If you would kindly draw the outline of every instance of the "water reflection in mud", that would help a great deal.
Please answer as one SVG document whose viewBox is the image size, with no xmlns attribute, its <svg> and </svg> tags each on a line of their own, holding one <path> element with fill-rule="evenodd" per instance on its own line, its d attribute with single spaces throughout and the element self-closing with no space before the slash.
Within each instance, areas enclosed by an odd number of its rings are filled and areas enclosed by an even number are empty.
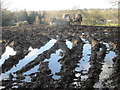
<svg viewBox="0 0 120 90">
<path fill-rule="evenodd" d="M 29 50 L 31 51 L 27 56 L 26 55 L 24 59 L 19 62 L 16 66 L 16 69 L 14 70 L 18 70 L 24 66 L 28 63 L 35 59 L 37 56 L 47 50 L 48 50 L 55 44 L 56 40 L 54 39 L 51 40 L 44 46 L 39 49 L 34 49 L 30 47 Z"/>
<path fill-rule="evenodd" d="M 49 62 L 49 69 L 51 69 L 51 74 L 52 72 L 53 76 L 52 78 L 57 79 L 61 78 L 59 77 L 61 76 L 55 75 L 55 73 L 60 72 L 61 66 L 61 64 L 57 61 L 61 58 L 63 58 L 59 55 L 61 54 L 59 53 L 63 51 L 60 49 L 58 50 L 54 53 L 50 55 L 52 56 L 48 59 L 45 59 L 44 62 L 47 61 Z"/>
<path fill-rule="evenodd" d="M 26 56 L 25 57 L 24 59 L 20 60 L 18 64 L 13 67 L 12 69 L 5 73 L 2 73 L 1 76 L 2 78 L 0 79 L 8 79 L 9 77 L 9 75 L 11 72 L 15 78 L 18 75 L 12 73 L 14 72 L 15 72 L 20 69 L 33 60 L 40 54 L 47 50 L 49 50 L 57 41 L 54 39 L 51 40 L 44 46 L 39 49 L 33 49 L 31 46 L 29 49 L 30 53 Z M 75 68 L 75 71 L 82 71 L 83 76 L 82 74 L 81 76 L 81 73 L 76 73 L 75 75 L 78 79 L 80 76 L 82 81 L 87 80 L 88 76 L 87 74 L 90 67 L 90 62 L 89 62 L 91 54 L 91 44 L 87 40 L 82 38 L 82 40 L 85 44 L 83 45 L 82 58 L 79 60 L 78 67 Z M 112 72 L 112 66 L 113 62 L 112 59 L 117 56 L 116 55 L 115 52 L 111 51 L 111 47 L 108 45 L 110 44 L 104 43 L 106 45 L 107 49 L 107 52 L 109 53 L 106 54 L 105 61 L 103 64 L 102 70 L 103 70 L 100 75 L 100 79 L 99 82 L 94 85 L 94 87 L 98 88 L 102 87 L 102 81 L 104 78 L 108 78 Z M 49 59 L 46 59 L 42 61 L 45 62 L 49 62 L 48 65 L 48 66 L 51 71 L 52 76 L 53 74 L 52 78 L 57 80 L 60 79 L 60 76 L 56 75 L 56 73 L 60 72 L 62 64 L 59 63 L 59 61 L 62 57 L 63 58 L 60 54 L 64 52 L 63 51 L 62 49 L 57 49 L 54 54 L 53 52 L 52 54 L 51 54 Z M 30 69 L 30 70 L 23 73 L 23 74 L 25 77 L 21 81 L 27 82 L 31 82 L 31 76 L 28 76 L 33 73 L 40 72 L 38 69 L 39 69 L 40 64 L 35 66 L 33 67 L 35 68 Z M 2 56 L 0 64 L 1 66 L 8 57 L 9 59 L 9 55 L 15 55 L 16 53 L 12 48 L 8 47 L 6 47 L 6 51 L 5 52 Z M 65 41 L 67 42 L 65 42 L 67 46 L 67 48 L 72 49 L 73 47 L 73 46 L 72 42 L 71 42 L 67 40 Z M 75 82 L 73 84 L 77 84 L 80 82 Z M 13 80 L 16 80 L 14 77 Z"/>
<path fill-rule="evenodd" d="M 14 56 L 16 53 L 17 52 L 12 49 L 14 48 L 12 48 L 8 46 L 7 45 L 5 52 L 2 56 L 0 60 L 0 66 L 4 63 L 6 59 L 7 59 L 11 56 Z"/>
<path fill-rule="evenodd" d="M 56 40 L 54 39 L 50 40 L 49 42 L 39 49 L 33 49 L 31 46 L 29 49 L 30 53 L 26 56 L 25 57 L 24 59 L 20 60 L 18 64 L 14 66 L 13 67 L 12 69 L 7 72 L 1 74 L 2 79 L 9 78 L 9 74 L 15 72 L 20 69 L 28 63 L 35 59 L 37 56 L 45 51 L 50 49 L 56 42 Z M 7 52 L 6 50 L 5 54 L 2 55 L 2 59 L 0 60 L 5 61 L 5 59 L 9 58 L 9 56 L 12 52 L 12 55 L 15 55 L 16 52 L 12 50 L 14 49 L 7 47 L 6 48 Z M 15 74 L 14 76 L 16 76 Z M 34 69 L 33 70 L 34 72 Z"/>
<path fill-rule="evenodd" d="M 91 51 L 91 45 L 89 44 L 84 44 L 83 49 L 83 53 L 82 57 L 83 55 L 82 60 L 81 58 L 79 65 L 78 63 L 79 67 L 75 69 L 77 70 L 76 71 L 84 70 L 88 70 L 90 66 L 89 62 Z"/>
<path fill-rule="evenodd" d="M 99 82 L 95 83 L 94 88 L 104 88 L 104 86 L 102 85 L 102 81 L 103 83 L 105 79 L 109 78 L 112 73 L 113 67 L 113 57 L 114 59 L 116 57 L 116 53 L 113 51 L 111 51 L 111 46 L 109 44 L 105 43 L 103 44 L 105 44 L 107 48 L 107 52 L 104 62 L 105 60 L 104 64 L 103 62 L 102 71 L 99 76 Z"/>
<path fill-rule="evenodd" d="M 73 44 L 71 43 L 73 42 L 71 42 L 67 40 L 66 39 L 66 44 L 69 49 L 72 49 Z"/>
<path fill-rule="evenodd" d="M 80 67 L 76 67 L 75 70 L 76 71 L 82 71 L 82 73 L 88 73 L 88 72 L 90 65 L 90 61 L 89 63 L 91 51 L 91 45 L 87 40 L 83 39 L 82 39 L 85 43 L 83 47 L 83 55 L 81 56 L 84 56 L 80 59 L 80 63 L 77 65 Z M 86 75 L 85 75 L 81 76 L 81 78 L 82 80 L 87 79 L 88 76 Z M 77 73 L 79 74 L 76 74 L 77 77 L 81 75 L 82 74 Z"/>
<path fill-rule="evenodd" d="M 28 74 L 39 72 L 38 70 L 39 66 L 40 65 L 36 65 L 35 67 L 24 73 L 22 74 L 25 75 L 30 75 Z"/>
</svg>

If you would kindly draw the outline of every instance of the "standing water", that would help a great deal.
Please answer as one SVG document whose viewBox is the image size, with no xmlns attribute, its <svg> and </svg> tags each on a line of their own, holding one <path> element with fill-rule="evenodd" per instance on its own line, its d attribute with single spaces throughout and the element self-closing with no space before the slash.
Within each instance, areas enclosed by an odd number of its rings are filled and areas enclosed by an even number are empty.
<svg viewBox="0 0 120 90">
<path fill-rule="evenodd" d="M 4 79 L 9 78 L 9 74 L 17 71 L 18 70 L 19 70 L 33 60 L 39 55 L 43 53 L 45 51 L 50 49 L 56 42 L 56 40 L 54 39 L 50 40 L 49 42 L 39 49 L 33 49 L 31 46 L 28 50 L 30 51 L 29 54 L 24 57 L 24 59 L 20 60 L 19 63 L 10 70 L 7 72 L 1 74 L 1 80 Z M 104 79 L 105 78 L 109 78 L 109 77 L 112 72 L 112 68 L 111 68 L 113 63 L 112 59 L 117 56 L 116 55 L 115 52 L 111 51 L 110 52 L 110 48 L 109 44 L 105 43 L 104 44 L 106 45 L 108 52 L 108 54 L 106 54 L 105 61 L 103 64 L 104 64 L 102 70 L 103 70 L 100 75 L 100 81 L 93 86 L 97 88 L 102 87 L 102 82 Z M 84 39 L 82 39 L 85 44 L 83 46 L 82 58 L 80 60 L 78 64 L 79 67 L 77 67 L 76 66 L 75 71 L 84 71 L 81 73 L 88 73 L 88 71 L 90 67 L 90 61 L 89 63 L 91 52 L 91 44 L 87 41 Z M 64 51 L 62 49 L 58 49 L 57 51 L 56 49 L 56 52 L 51 54 L 49 59 L 45 59 L 43 62 L 47 61 L 50 63 L 48 64 L 49 70 L 50 68 L 53 75 L 52 78 L 55 79 L 60 79 L 60 76 L 56 75 L 56 73 L 60 72 L 60 71 L 62 64 L 61 65 L 58 61 L 63 57 L 59 55 L 61 54 L 60 53 Z M 0 61 L 0 66 L 4 63 L 6 59 L 8 59 L 10 55 L 15 55 L 16 53 L 17 52 L 12 49 L 12 48 L 8 46 L 7 48 L 6 46 L 6 50 L 5 52 L 2 56 Z M 39 65 L 36 65 L 36 66 L 28 71 L 23 73 L 23 75 L 26 75 L 25 79 L 21 81 L 31 82 L 31 77 L 27 75 L 37 72 L 39 72 L 38 67 L 39 69 Z M 78 74 L 77 72 L 76 77 L 79 77 L 81 75 L 81 80 L 85 80 L 89 77 L 86 75 L 82 75 L 79 73 Z M 66 40 L 66 42 L 67 48 L 72 49 L 73 45 L 70 41 Z M 17 75 L 13 74 L 15 78 L 15 76 Z"/>
<path fill-rule="evenodd" d="M 99 82 L 95 83 L 94 87 L 97 88 L 104 88 L 102 84 L 102 83 L 104 80 L 105 79 L 109 78 L 112 73 L 113 68 L 111 67 L 113 67 L 113 63 L 112 59 L 116 57 L 116 53 L 115 52 L 110 50 L 111 48 L 109 44 L 105 43 L 103 44 L 105 44 L 107 48 L 108 54 L 107 53 L 104 61 L 105 61 L 103 64 L 102 71 L 99 76 Z"/>
<path fill-rule="evenodd" d="M 75 71 L 79 71 L 83 70 L 82 74 L 83 73 L 87 73 L 89 69 L 90 65 L 89 60 L 90 60 L 91 48 L 91 44 L 87 41 L 84 39 L 82 39 L 85 43 L 83 47 L 83 55 L 81 56 L 84 56 L 80 59 L 80 63 L 77 65 L 80 67 L 75 68 Z M 87 75 L 83 75 L 85 76 L 81 76 L 82 79 L 87 79 Z M 80 76 L 79 72 L 77 75 L 76 73 L 76 77 L 79 77 Z"/>
<path fill-rule="evenodd" d="M 45 45 L 39 49 L 32 49 L 32 47 L 29 48 L 30 52 L 26 57 L 25 55 L 25 58 L 19 61 L 19 63 L 12 68 L 12 69 L 7 72 L 1 74 L 2 79 L 9 78 L 9 74 L 15 72 L 20 69 L 28 63 L 35 59 L 37 56 L 45 51 L 50 49 L 56 42 L 56 41 L 57 40 L 53 39 L 51 40 Z M 15 51 L 14 54 L 13 51 L 11 48 L 7 48 L 9 49 L 5 52 L 6 54 L 9 50 L 9 53 L 12 53 L 15 55 Z M 5 61 L 6 58 L 10 58 L 9 57 L 3 54 L 2 59 L 0 60 Z M 4 56 L 4 57 L 3 58 L 3 56 Z"/>
</svg>

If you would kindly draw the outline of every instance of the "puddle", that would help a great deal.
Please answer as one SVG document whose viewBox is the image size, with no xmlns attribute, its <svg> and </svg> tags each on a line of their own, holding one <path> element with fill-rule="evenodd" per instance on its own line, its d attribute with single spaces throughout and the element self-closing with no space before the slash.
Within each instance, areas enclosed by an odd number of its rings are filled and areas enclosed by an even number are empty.
<svg viewBox="0 0 120 90">
<path fill-rule="evenodd" d="M 47 61 L 49 62 L 49 68 L 51 69 L 53 76 L 52 78 L 57 79 L 61 78 L 59 77 L 61 76 L 55 75 L 55 73 L 60 72 L 61 66 L 61 64 L 57 61 L 62 58 L 60 55 L 61 52 L 64 52 L 60 49 L 58 50 L 54 53 L 50 55 L 52 56 L 48 59 L 45 59 L 44 62 Z M 24 73 L 23 75 L 28 75 L 32 73 L 39 72 L 38 70 L 39 66 L 39 65 L 36 66 L 30 70 Z M 69 41 L 67 40 L 66 39 L 66 44 L 69 49 L 72 49 L 73 44 Z"/>
<path fill-rule="evenodd" d="M 49 66 L 48 66 L 51 70 L 52 75 L 53 73 L 53 77 L 51 78 L 58 79 L 60 78 L 60 76 L 55 75 L 55 73 L 60 72 L 61 66 L 61 64 L 57 61 L 61 58 L 63 58 L 58 54 L 61 54 L 59 53 L 63 51 L 60 49 L 55 52 L 56 53 L 51 54 L 50 58 L 49 59 L 45 59 L 44 62 L 48 61 L 49 62 Z M 36 66 L 30 70 L 24 73 L 23 75 L 28 75 L 32 73 L 39 72 L 38 67 L 39 69 L 39 65 Z"/>
<path fill-rule="evenodd" d="M 4 89 L 6 87 L 4 86 L 0 86 L 0 90 Z"/>
<path fill-rule="evenodd" d="M 76 67 L 75 70 L 76 71 L 82 71 L 83 74 L 87 74 L 90 67 L 90 61 L 89 63 L 91 51 L 91 44 L 88 43 L 90 42 L 86 40 L 82 38 L 82 39 L 85 43 L 83 46 L 83 50 L 82 54 L 83 52 L 82 57 L 80 60 L 79 64 L 77 65 L 80 67 Z M 81 75 L 81 80 L 85 80 L 89 77 L 86 75 L 82 75 L 79 73 L 75 74 L 76 77 L 80 77 Z"/>
<path fill-rule="evenodd" d="M 89 44 L 89 41 L 83 38 L 80 39 L 84 42 L 84 43 Z"/>
<path fill-rule="evenodd" d="M 60 72 L 61 66 L 61 64 L 57 61 L 63 57 L 60 56 L 60 52 L 64 52 L 60 49 L 58 50 L 53 54 L 52 53 L 50 59 L 46 59 L 43 61 L 48 61 L 49 63 L 49 67 L 51 70 L 52 75 L 53 73 L 53 77 L 51 78 L 58 79 L 60 78 L 60 76 L 55 75 L 55 73 Z"/>
<path fill-rule="evenodd" d="M 106 35 L 110 33 L 105 33 L 105 35 Z"/>
<path fill-rule="evenodd" d="M 66 40 L 66 44 L 69 49 L 72 49 L 73 45 L 71 41 Z"/>
<path fill-rule="evenodd" d="M 31 82 L 31 77 L 29 76 L 25 76 L 25 79 L 21 80 L 22 81 L 27 82 Z"/>
<path fill-rule="evenodd" d="M 19 62 L 16 66 L 15 70 L 19 70 L 20 69 L 27 64 L 36 58 L 37 56 L 45 51 L 50 49 L 56 42 L 56 41 L 57 40 L 53 39 L 51 40 L 44 46 L 39 49 L 32 49 L 31 47 L 29 48 L 30 52 L 27 56 L 26 55 L 24 59 L 19 61 Z M 14 69 L 14 68 L 13 67 L 13 69 Z"/>
<path fill-rule="evenodd" d="M 39 66 L 38 64 L 37 66 L 33 66 L 35 67 L 33 68 L 28 71 L 22 74 L 24 75 L 28 75 L 32 73 L 39 72 L 38 70 Z"/>
<path fill-rule="evenodd" d="M 76 71 L 87 70 L 89 69 L 90 65 L 89 63 L 91 51 L 91 44 L 87 43 L 88 44 L 84 44 L 83 49 L 83 56 L 82 54 L 83 57 L 81 59 L 79 64 L 78 65 L 80 66 L 75 69 Z"/>
<path fill-rule="evenodd" d="M 7 79 L 9 78 L 9 74 L 12 73 L 16 78 L 16 74 L 13 74 L 13 72 L 15 72 L 20 69 L 27 64 L 36 58 L 37 56 L 45 51 L 50 49 L 56 42 L 56 41 L 57 40 L 53 39 L 51 40 L 44 46 L 39 49 L 34 49 L 31 47 L 28 49 L 30 52 L 24 59 L 20 60 L 18 64 L 13 67 L 12 69 L 5 73 L 2 73 L 0 77 L 0 82 L 3 79 Z M 87 74 L 90 67 L 90 61 L 89 63 L 91 52 L 91 44 L 85 39 L 81 38 L 85 44 L 83 46 L 82 57 L 79 62 L 78 65 L 80 67 L 76 67 L 75 70 L 76 71 L 83 71 L 81 72 L 85 75 L 81 75 L 81 73 L 78 73 L 74 75 L 79 78 L 80 76 L 81 78 L 81 80 L 84 81 L 88 78 L 88 75 Z M 96 88 L 100 88 L 103 87 L 102 84 L 102 82 L 104 78 L 108 78 L 112 72 L 113 69 L 112 68 L 113 63 L 112 59 L 117 56 L 116 55 L 115 52 L 111 51 L 110 52 L 111 48 L 108 43 L 102 43 L 106 45 L 107 49 L 107 52 L 109 53 L 106 54 L 105 61 L 103 64 L 103 66 L 102 70 L 103 70 L 99 76 L 100 76 L 100 78 L 99 82 L 95 83 L 94 87 Z M 51 73 L 53 74 L 52 78 L 55 79 L 60 79 L 60 76 L 56 75 L 56 73 L 60 72 L 61 68 L 62 65 L 57 61 L 63 57 L 59 55 L 62 53 L 60 52 L 64 52 L 60 49 L 59 49 L 54 53 L 52 53 L 49 59 L 45 59 L 44 62 L 47 61 L 49 62 L 48 66 L 50 70 L 51 68 Z M 15 55 L 16 53 L 17 52 L 12 49 L 12 48 L 8 46 L 7 48 L 6 46 L 6 50 L 5 52 L 2 56 L 0 60 L 1 61 L 0 64 L 1 66 L 5 61 L 5 60 L 9 58 L 10 55 Z M 38 70 L 39 66 L 40 65 L 36 65 L 36 66 L 28 71 L 23 73 L 23 75 L 26 75 L 25 77 L 26 78 L 20 81 L 31 82 L 31 78 L 32 77 L 28 76 L 27 75 L 37 72 L 41 72 Z M 66 40 L 66 42 L 67 48 L 72 49 L 73 45 L 71 41 Z M 81 83 L 79 82 L 72 82 L 75 83 Z M 16 80 L 15 78 L 12 80 Z M 100 49 L 101 51 L 101 48 Z"/>
<path fill-rule="evenodd" d="M 12 68 L 12 69 L 5 73 L 1 74 L 2 79 L 8 78 L 9 76 L 8 77 L 9 73 L 17 72 L 16 71 L 20 69 L 28 63 L 35 59 L 37 56 L 45 51 L 50 49 L 56 42 L 56 41 L 57 40 L 53 39 L 51 40 L 44 46 L 39 49 L 34 49 L 31 47 L 29 48 L 30 52 L 26 57 L 25 55 L 25 58 L 19 61 L 19 63 Z M 9 51 L 11 50 L 7 50 Z M 8 52 L 10 53 L 12 52 Z M 5 51 L 5 53 L 6 53 L 6 52 Z M 4 57 L 3 56 L 3 58 L 4 58 Z"/>
<path fill-rule="evenodd" d="M 10 55 L 13 56 L 16 54 L 16 50 L 15 52 L 14 49 L 8 46 L 7 46 L 4 53 L 1 58 L 0 61 L 0 66 L 4 63 L 6 59 L 8 59 Z"/>
<path fill-rule="evenodd" d="M 102 71 L 99 76 L 100 78 L 99 77 L 99 82 L 95 83 L 94 87 L 97 88 L 103 88 L 102 81 L 105 79 L 109 78 L 109 77 L 112 73 L 113 68 L 112 70 L 113 64 L 113 63 L 112 59 L 116 57 L 116 53 L 112 51 L 110 51 L 111 47 L 108 45 L 110 44 L 104 43 L 105 44 L 107 48 L 108 54 L 106 54 L 105 58 L 105 62 L 104 62 L 102 67 Z"/>
</svg>

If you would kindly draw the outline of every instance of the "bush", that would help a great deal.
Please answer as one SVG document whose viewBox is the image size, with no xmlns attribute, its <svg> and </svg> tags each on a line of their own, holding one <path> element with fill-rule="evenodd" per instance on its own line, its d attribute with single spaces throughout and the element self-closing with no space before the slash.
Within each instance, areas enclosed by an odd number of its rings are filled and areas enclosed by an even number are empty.
<svg viewBox="0 0 120 90">
<path fill-rule="evenodd" d="M 29 25 L 28 21 L 19 21 L 21 22 L 17 22 L 16 25 L 17 27 L 25 25 Z"/>
<path fill-rule="evenodd" d="M 70 25 L 70 21 L 69 21 L 62 19 L 52 18 L 50 24 L 48 25 L 53 26 L 61 26 Z"/>
</svg>

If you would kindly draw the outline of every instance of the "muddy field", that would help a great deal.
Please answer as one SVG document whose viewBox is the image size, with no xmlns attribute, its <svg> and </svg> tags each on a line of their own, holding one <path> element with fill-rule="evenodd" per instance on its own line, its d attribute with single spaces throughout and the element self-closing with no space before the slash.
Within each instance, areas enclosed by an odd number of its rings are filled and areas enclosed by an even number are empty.
<svg viewBox="0 0 120 90">
<path fill-rule="evenodd" d="M 117 90 L 120 88 L 120 42 L 119 27 L 115 27 L 85 26 L 84 25 L 78 26 L 69 26 L 51 27 L 42 25 L 36 26 L 29 26 L 13 27 L 3 27 L 2 32 L 2 39 L 0 43 L 2 44 L 1 50 L 2 50 L 0 66 L 2 70 L 0 79 L 2 82 L 1 88 L 10 90 L 14 88 L 14 89 L 19 88 L 17 89 L 27 88 L 31 89 L 42 88 L 57 89 L 70 88 L 78 88 L 82 89 L 91 88 L 99 88 L 102 90 L 102 88 L 108 88 L 107 90 L 114 88 Z"/>
</svg>

